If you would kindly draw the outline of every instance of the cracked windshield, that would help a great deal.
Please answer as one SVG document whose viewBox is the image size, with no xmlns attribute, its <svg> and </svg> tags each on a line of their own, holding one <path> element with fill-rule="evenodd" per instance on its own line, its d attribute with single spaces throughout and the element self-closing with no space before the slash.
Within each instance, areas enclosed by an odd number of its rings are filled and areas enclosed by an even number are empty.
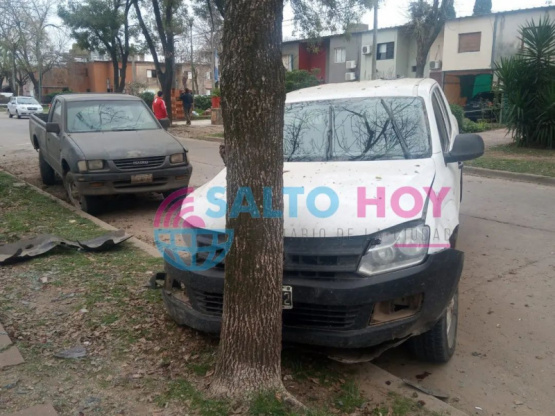
<svg viewBox="0 0 555 416">
<path fill-rule="evenodd" d="M 89 101 L 77 102 L 69 104 L 67 112 L 67 125 L 68 131 L 73 133 L 82 132 L 115 131 L 124 131 L 149 130 L 158 129 L 158 125 L 149 110 L 142 102 L 134 101 L 125 101 Z"/>
<path fill-rule="evenodd" d="M 419 98 L 393 97 L 395 98 L 371 98 L 328 100 L 287 104 L 285 111 L 284 144 L 284 161 L 339 161 L 413 159 L 429 157 L 431 153 L 428 126 L 425 117 L 423 101 Z"/>
</svg>

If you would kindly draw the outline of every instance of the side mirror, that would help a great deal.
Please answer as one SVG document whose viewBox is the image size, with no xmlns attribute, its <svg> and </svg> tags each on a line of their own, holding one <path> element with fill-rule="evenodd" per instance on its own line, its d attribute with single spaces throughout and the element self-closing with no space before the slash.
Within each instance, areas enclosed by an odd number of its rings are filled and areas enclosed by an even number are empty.
<svg viewBox="0 0 555 416">
<path fill-rule="evenodd" d="M 444 155 L 445 161 L 446 163 L 461 162 L 478 158 L 484 154 L 484 143 L 482 137 L 476 134 L 460 134 L 456 136 L 452 150 Z"/>
<path fill-rule="evenodd" d="M 165 119 L 160 119 L 159 121 L 164 130 L 166 130 L 170 127 L 171 123 L 169 119 L 167 118 L 163 118 Z"/>
<path fill-rule="evenodd" d="M 60 132 L 60 127 L 58 123 L 54 122 L 47 122 L 46 125 L 46 132 L 51 133 L 59 134 Z"/>
</svg>

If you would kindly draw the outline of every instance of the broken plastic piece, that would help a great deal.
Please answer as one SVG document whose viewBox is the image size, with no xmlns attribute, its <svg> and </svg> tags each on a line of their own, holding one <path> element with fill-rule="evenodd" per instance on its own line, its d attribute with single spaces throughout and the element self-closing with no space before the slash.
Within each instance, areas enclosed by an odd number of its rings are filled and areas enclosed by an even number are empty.
<svg viewBox="0 0 555 416">
<path fill-rule="evenodd" d="M 128 235 L 122 230 L 118 230 L 89 240 L 79 241 L 74 241 L 63 239 L 59 237 L 47 234 L 28 239 L 21 240 L 15 243 L 0 246 L 0 265 L 23 261 L 43 254 L 53 249 L 58 246 L 67 247 L 71 247 L 88 251 L 98 251 L 110 249 L 116 245 L 132 237 L 132 235 Z"/>
</svg>

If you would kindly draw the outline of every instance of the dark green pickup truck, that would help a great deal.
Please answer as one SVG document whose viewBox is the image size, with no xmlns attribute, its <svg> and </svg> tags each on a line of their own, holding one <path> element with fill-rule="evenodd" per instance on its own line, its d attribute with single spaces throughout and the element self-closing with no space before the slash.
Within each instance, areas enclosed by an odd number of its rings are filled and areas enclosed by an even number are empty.
<svg viewBox="0 0 555 416">
<path fill-rule="evenodd" d="M 187 151 L 179 141 L 165 131 L 168 120 L 157 120 L 143 101 L 137 97 L 120 94 L 72 94 L 57 96 L 52 103 L 49 113 L 30 116 L 29 126 L 31 143 L 38 152 L 41 177 L 44 184 L 51 185 L 55 183 L 57 175 L 62 178 L 70 201 L 76 206 L 89 213 L 98 212 L 102 205 L 101 197 L 106 195 L 151 192 L 167 194 L 188 185 L 193 168 L 187 160 Z"/>
</svg>

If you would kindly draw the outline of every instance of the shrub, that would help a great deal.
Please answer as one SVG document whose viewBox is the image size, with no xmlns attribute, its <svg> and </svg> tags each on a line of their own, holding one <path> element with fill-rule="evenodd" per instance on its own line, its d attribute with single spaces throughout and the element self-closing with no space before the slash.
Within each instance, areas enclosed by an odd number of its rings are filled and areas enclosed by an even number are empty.
<svg viewBox="0 0 555 416">
<path fill-rule="evenodd" d="M 42 96 L 42 104 L 50 104 L 56 95 L 69 94 L 73 92 L 66 87 L 65 87 L 60 91 L 56 92 L 52 92 Z"/>
<path fill-rule="evenodd" d="M 155 94 L 146 90 L 138 95 L 147 105 L 150 108 L 152 108 L 152 104 L 154 100 L 155 96 Z"/>
<path fill-rule="evenodd" d="M 501 58 L 496 67 L 495 72 L 499 80 L 500 89 L 503 94 L 504 101 L 502 116 L 502 122 L 506 124 L 514 139 L 519 146 L 555 148 L 555 24 L 548 16 L 540 19 L 538 23 L 533 20 L 520 27 L 519 32 L 523 47 L 517 55 L 507 58 Z"/>
<path fill-rule="evenodd" d="M 463 107 L 460 106 L 455 104 L 451 104 L 450 107 L 451 111 L 457 120 L 460 132 L 461 131 L 462 131 L 464 123 L 464 111 Z"/>
<path fill-rule="evenodd" d="M 477 133 L 482 132 L 488 130 L 488 125 L 485 121 L 474 122 L 468 118 L 464 118 L 461 129 L 462 134 L 463 133 Z"/>
<path fill-rule="evenodd" d="M 289 92 L 308 87 L 319 85 L 320 83 L 319 79 L 316 77 L 315 72 L 309 72 L 305 70 L 295 70 L 291 71 L 287 71 L 285 75 L 285 80 L 286 92 Z"/>
<path fill-rule="evenodd" d="M 198 110 L 205 110 L 209 108 L 211 108 L 211 96 L 207 95 L 198 95 L 194 97 L 194 108 Z"/>
<path fill-rule="evenodd" d="M 219 87 L 218 89 L 217 87 L 213 89 L 211 95 L 213 97 L 219 97 L 221 96 L 221 92 Z"/>
</svg>

